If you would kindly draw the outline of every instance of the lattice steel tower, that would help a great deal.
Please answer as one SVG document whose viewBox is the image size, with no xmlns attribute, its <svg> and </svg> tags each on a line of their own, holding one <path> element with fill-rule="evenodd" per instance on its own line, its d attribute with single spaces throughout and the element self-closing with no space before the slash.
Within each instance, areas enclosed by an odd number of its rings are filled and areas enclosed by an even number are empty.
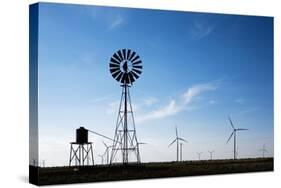
<svg viewBox="0 0 281 188">
<path fill-rule="evenodd" d="M 115 133 L 110 160 L 110 164 L 121 161 L 121 163 L 126 164 L 134 162 L 141 163 L 140 157 L 139 146 L 136 131 L 134 117 L 131 100 L 130 93 L 130 88 L 135 80 L 138 79 L 142 69 L 142 62 L 137 54 L 133 51 L 129 49 L 122 49 L 113 54 L 110 60 L 109 67 L 113 78 L 122 83 L 122 90 L 121 97 L 117 119 Z"/>
</svg>

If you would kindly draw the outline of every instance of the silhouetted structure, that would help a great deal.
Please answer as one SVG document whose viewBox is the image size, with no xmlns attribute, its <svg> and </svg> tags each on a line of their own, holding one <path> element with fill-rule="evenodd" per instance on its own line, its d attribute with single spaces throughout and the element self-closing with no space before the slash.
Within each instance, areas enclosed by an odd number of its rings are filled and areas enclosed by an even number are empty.
<svg viewBox="0 0 281 188">
<path fill-rule="evenodd" d="M 129 49 L 122 49 L 113 54 L 110 60 L 109 67 L 113 78 L 122 83 L 121 87 L 122 87 L 121 101 L 120 102 L 116 125 L 114 140 L 113 142 L 111 155 L 110 162 L 111 163 L 115 162 L 115 158 L 118 153 L 122 155 L 122 163 L 125 164 L 129 163 L 129 152 L 135 156 L 135 160 L 130 161 L 140 163 L 140 157 L 139 148 L 136 131 L 133 111 L 131 101 L 130 92 L 130 88 L 135 80 L 139 78 L 142 68 L 142 62 L 137 54 Z"/>
<path fill-rule="evenodd" d="M 88 142 L 88 130 L 83 127 L 78 128 L 80 129 L 76 129 L 76 142 L 71 142 L 70 145 L 70 151 L 69 166 L 75 164 L 75 166 L 78 166 L 91 165 L 89 164 L 94 165 L 94 161 L 93 152 L 92 142 Z"/>
</svg>

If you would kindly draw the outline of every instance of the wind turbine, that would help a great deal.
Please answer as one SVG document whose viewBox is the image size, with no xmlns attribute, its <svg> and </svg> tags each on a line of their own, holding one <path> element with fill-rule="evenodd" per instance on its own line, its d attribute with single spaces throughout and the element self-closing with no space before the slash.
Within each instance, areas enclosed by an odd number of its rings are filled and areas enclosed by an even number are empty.
<svg viewBox="0 0 281 188">
<path fill-rule="evenodd" d="M 249 129 L 239 128 L 235 128 L 231 119 L 229 115 L 228 119 L 229 117 L 230 124 L 233 129 L 233 131 L 230 136 L 226 143 L 230 142 L 229 141 L 232 137 L 233 135 L 234 137 L 234 159 L 236 159 L 236 135 L 237 131 L 242 131 L 247 130 Z"/>
<path fill-rule="evenodd" d="M 202 152 L 197 152 L 198 158 L 200 160 L 201 160 L 201 156 Z"/>
<path fill-rule="evenodd" d="M 107 161 L 106 161 L 108 165 L 109 163 L 109 148 L 113 147 L 112 146 L 108 146 L 104 141 L 103 143 L 106 148 L 106 150 L 104 154 L 106 154 L 106 157 Z"/>
<path fill-rule="evenodd" d="M 104 157 L 103 159 L 104 155 L 103 153 L 103 155 L 99 155 L 97 156 L 101 157 L 101 164 L 105 163 L 104 162 Z"/>
<path fill-rule="evenodd" d="M 268 152 L 266 148 L 264 143 L 262 150 L 261 148 L 260 150 L 262 153 L 262 157 L 264 158 L 265 157 L 265 153 L 269 153 Z"/>
<path fill-rule="evenodd" d="M 176 128 L 175 126 L 176 136 L 175 140 L 171 141 L 173 142 L 169 144 L 168 147 L 169 147 L 174 143 L 176 142 L 177 144 L 177 161 L 179 161 L 179 140 L 183 141 L 184 142 L 188 143 L 189 142 L 184 139 L 179 137 L 178 136 L 177 126 Z"/>
<path fill-rule="evenodd" d="M 210 155 L 210 160 L 214 159 L 213 158 L 213 155 L 214 151 L 208 151 Z"/>
<path fill-rule="evenodd" d="M 137 148 L 139 149 L 140 147 L 138 146 L 143 145 L 148 143 L 140 142 L 135 143 L 137 144 Z M 138 157 L 138 161 L 140 161 L 140 155 L 136 156 Z M 130 159 L 130 154 L 132 153 L 129 153 L 129 157 Z"/>
</svg>

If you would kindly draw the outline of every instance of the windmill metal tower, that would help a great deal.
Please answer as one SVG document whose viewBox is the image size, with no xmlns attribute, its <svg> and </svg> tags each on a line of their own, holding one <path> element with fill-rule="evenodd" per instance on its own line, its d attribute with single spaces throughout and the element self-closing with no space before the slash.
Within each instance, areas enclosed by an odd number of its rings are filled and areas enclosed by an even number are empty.
<svg viewBox="0 0 281 188">
<path fill-rule="evenodd" d="M 117 159 L 122 159 L 122 164 L 127 164 L 130 162 L 134 162 L 141 163 L 140 157 L 139 146 L 136 131 L 133 111 L 131 101 L 130 92 L 130 88 L 135 80 L 138 79 L 142 69 L 142 62 L 137 54 L 133 51 L 129 49 L 122 49 L 113 54 L 110 60 L 109 66 L 112 77 L 116 80 L 121 83 L 122 90 L 121 97 L 117 119 L 114 140 L 112 145 L 112 149 L 110 161 L 110 164 L 114 163 L 117 160 L 114 160 L 117 155 L 122 155 Z M 133 154 L 132 157 L 129 157 L 129 154 Z"/>
</svg>

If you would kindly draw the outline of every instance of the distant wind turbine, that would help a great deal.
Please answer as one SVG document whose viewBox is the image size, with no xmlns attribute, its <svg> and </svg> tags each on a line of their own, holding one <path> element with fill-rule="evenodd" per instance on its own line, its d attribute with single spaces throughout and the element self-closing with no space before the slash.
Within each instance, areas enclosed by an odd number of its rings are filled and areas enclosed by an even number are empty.
<svg viewBox="0 0 281 188">
<path fill-rule="evenodd" d="M 234 159 L 236 159 L 236 132 L 238 131 L 242 131 L 247 130 L 249 129 L 239 128 L 235 129 L 237 128 L 235 128 L 231 119 L 230 116 L 228 117 L 232 128 L 233 128 L 233 131 L 230 136 L 226 143 L 230 142 L 229 141 L 232 137 L 233 135 L 234 137 Z"/>
<path fill-rule="evenodd" d="M 201 156 L 202 152 L 197 152 L 198 158 L 200 160 L 201 160 Z"/>
<path fill-rule="evenodd" d="M 168 147 L 169 147 L 174 143 L 176 142 L 177 144 L 177 161 L 179 161 L 179 141 L 182 141 L 187 143 L 189 142 L 184 139 L 179 137 L 178 136 L 177 126 L 176 128 L 175 126 L 176 136 L 175 140 L 171 141 L 173 142 L 169 144 Z"/>
<path fill-rule="evenodd" d="M 106 154 L 106 158 L 107 160 L 106 161 L 108 165 L 109 163 L 109 149 L 113 146 L 108 146 L 104 141 L 103 143 L 106 148 L 106 150 L 104 154 Z"/>
<path fill-rule="evenodd" d="M 210 160 L 214 159 L 213 158 L 213 155 L 214 151 L 208 151 L 210 155 Z"/>
<path fill-rule="evenodd" d="M 266 148 L 265 144 L 264 144 L 262 149 L 259 150 L 262 152 L 262 157 L 264 158 L 265 157 L 265 153 L 269 153 L 268 152 Z"/>
<path fill-rule="evenodd" d="M 102 155 L 98 155 L 101 159 L 101 164 L 105 163 L 104 162 L 104 154 Z"/>
</svg>

